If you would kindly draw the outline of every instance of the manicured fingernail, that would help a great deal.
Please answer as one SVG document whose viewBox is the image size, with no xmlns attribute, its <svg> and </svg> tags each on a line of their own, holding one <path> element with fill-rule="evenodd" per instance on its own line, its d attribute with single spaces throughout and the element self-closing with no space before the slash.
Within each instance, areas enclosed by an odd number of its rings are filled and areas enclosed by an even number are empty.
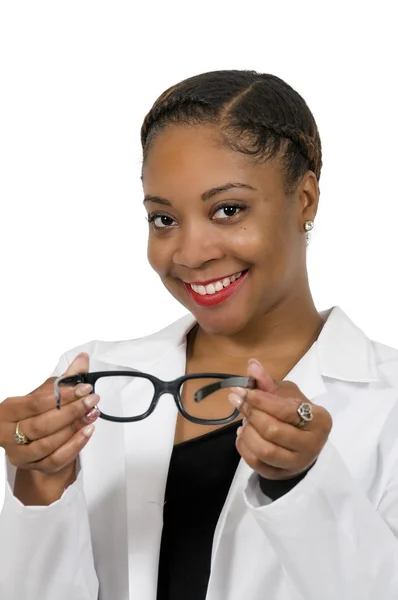
<svg viewBox="0 0 398 600">
<path fill-rule="evenodd" d="M 248 363 L 248 375 L 255 378 L 256 379 L 260 378 L 264 373 L 264 369 L 262 365 L 255 359 L 250 359 Z"/>
<path fill-rule="evenodd" d="M 95 407 L 91 410 L 85 415 L 84 414 L 84 419 L 90 422 L 94 422 L 100 415 L 100 413 L 99 409 Z"/>
<path fill-rule="evenodd" d="M 228 394 L 228 399 L 229 401 L 235 408 L 240 409 L 242 406 L 243 402 L 243 398 L 239 396 L 239 395 L 232 392 Z"/>
<path fill-rule="evenodd" d="M 233 393 L 237 395 L 243 399 L 244 400 L 246 399 L 248 392 L 249 391 L 245 388 L 237 387 L 232 387 L 231 389 L 231 393 Z"/>
<path fill-rule="evenodd" d="M 80 398 L 89 394 L 90 394 L 93 389 L 92 385 L 88 384 L 78 384 L 75 388 L 74 392 L 76 397 Z"/>
<path fill-rule="evenodd" d="M 84 405 L 88 408 L 91 408 L 95 406 L 99 401 L 100 400 L 99 395 L 95 394 L 91 394 L 91 395 L 85 397 L 83 400 Z"/>
<path fill-rule="evenodd" d="M 82 430 L 83 435 L 88 438 L 91 436 L 95 428 L 95 426 L 91 424 L 92 425 L 89 425 Z"/>
<path fill-rule="evenodd" d="M 237 430 L 236 434 L 237 436 L 237 438 L 239 438 L 242 432 L 243 428 L 241 425 Z"/>
<path fill-rule="evenodd" d="M 247 422 L 247 418 L 245 418 L 247 417 L 243 418 L 242 423 L 242 425 L 245 425 Z"/>
</svg>

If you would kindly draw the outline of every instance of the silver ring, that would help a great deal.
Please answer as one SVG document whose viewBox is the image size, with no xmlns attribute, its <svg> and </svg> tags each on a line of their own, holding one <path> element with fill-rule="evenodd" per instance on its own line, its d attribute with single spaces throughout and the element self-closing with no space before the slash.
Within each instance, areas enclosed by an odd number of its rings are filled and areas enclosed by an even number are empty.
<svg viewBox="0 0 398 600">
<path fill-rule="evenodd" d="M 312 407 L 309 403 L 301 403 L 297 409 L 297 412 L 300 418 L 300 420 L 298 424 L 297 423 L 297 427 L 302 427 L 313 420 L 313 416 Z"/>
</svg>

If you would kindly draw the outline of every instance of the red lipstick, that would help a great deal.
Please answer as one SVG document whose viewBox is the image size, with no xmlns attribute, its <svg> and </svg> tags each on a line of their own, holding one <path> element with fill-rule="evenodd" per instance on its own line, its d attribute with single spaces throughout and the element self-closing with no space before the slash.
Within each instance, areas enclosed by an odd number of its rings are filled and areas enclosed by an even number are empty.
<svg viewBox="0 0 398 600">
<path fill-rule="evenodd" d="M 212 294 L 201 295 L 193 290 L 190 285 L 184 282 L 185 287 L 188 293 L 193 299 L 195 303 L 201 306 L 206 307 L 210 307 L 221 303 L 229 299 L 233 295 L 234 295 L 244 282 L 248 274 L 248 270 L 241 273 L 243 274 L 236 280 L 223 289 Z"/>
</svg>

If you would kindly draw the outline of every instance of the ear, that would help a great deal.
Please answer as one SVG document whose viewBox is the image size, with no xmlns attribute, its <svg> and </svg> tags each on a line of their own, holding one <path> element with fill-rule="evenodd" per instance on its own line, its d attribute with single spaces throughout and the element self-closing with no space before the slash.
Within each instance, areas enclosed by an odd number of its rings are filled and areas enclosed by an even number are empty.
<svg viewBox="0 0 398 600">
<path fill-rule="evenodd" d="M 298 197 L 300 204 L 300 229 L 301 231 L 305 221 L 309 220 L 314 221 L 318 210 L 319 198 L 320 193 L 319 186 L 316 176 L 312 171 L 307 171 L 299 184 L 297 189 Z"/>
</svg>

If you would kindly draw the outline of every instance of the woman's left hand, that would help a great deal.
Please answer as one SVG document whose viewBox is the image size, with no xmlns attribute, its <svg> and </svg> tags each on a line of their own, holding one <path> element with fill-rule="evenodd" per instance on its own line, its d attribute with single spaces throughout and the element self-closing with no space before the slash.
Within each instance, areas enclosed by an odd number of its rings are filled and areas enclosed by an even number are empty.
<svg viewBox="0 0 398 600">
<path fill-rule="evenodd" d="M 250 390 L 235 388 L 229 396 L 230 402 L 241 411 L 245 419 L 243 425 L 238 431 L 236 446 L 238 451 L 247 464 L 261 476 L 266 479 L 279 480 L 290 479 L 304 472 L 314 464 L 327 440 L 332 427 L 332 419 L 329 413 L 322 407 L 309 402 L 294 383 L 286 381 L 278 382 L 274 381 L 257 361 L 249 361 L 248 375 L 256 380 L 256 389 Z M 300 419 L 297 409 L 303 402 L 311 404 L 313 419 L 302 427 L 299 427 Z"/>
</svg>

